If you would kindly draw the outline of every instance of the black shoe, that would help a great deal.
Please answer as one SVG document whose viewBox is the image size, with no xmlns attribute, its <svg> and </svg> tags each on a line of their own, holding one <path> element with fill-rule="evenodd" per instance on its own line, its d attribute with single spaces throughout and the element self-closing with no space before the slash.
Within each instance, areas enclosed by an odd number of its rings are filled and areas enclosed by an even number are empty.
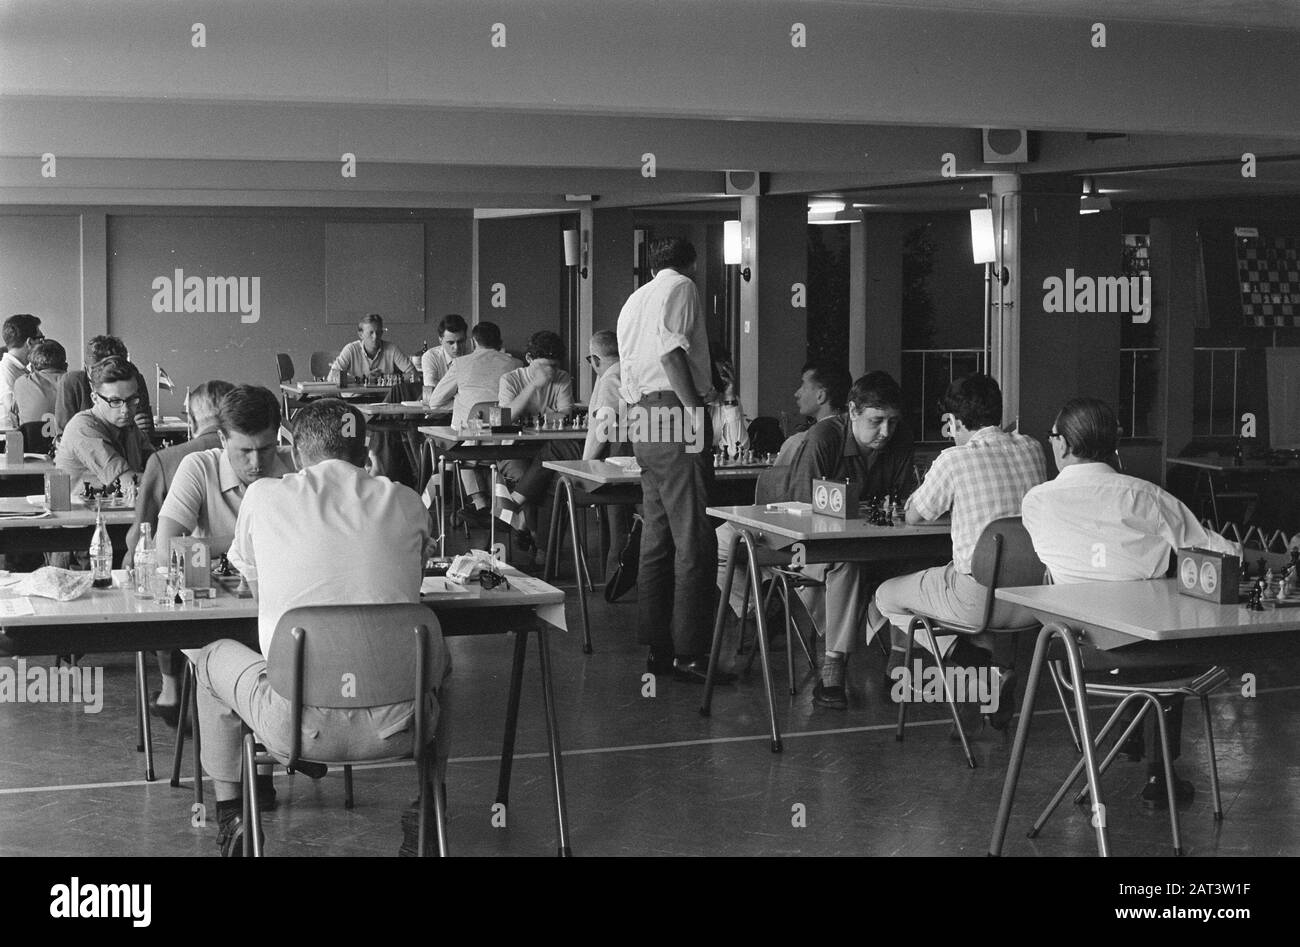
<svg viewBox="0 0 1300 947">
<path fill-rule="evenodd" d="M 674 680 L 702 685 L 706 683 L 709 663 L 707 658 L 701 657 L 688 662 L 681 662 L 675 661 L 673 665 Z M 733 684 L 737 679 L 737 674 L 719 669 L 714 672 L 714 685 Z"/>
<path fill-rule="evenodd" d="M 180 711 L 179 703 L 175 704 L 161 704 L 157 702 L 161 692 L 156 691 L 151 694 L 149 704 L 150 713 L 162 719 L 170 728 L 174 729 L 178 727 Z"/>
<path fill-rule="evenodd" d="M 1166 782 L 1163 775 L 1152 775 L 1148 779 L 1146 784 L 1141 793 L 1141 798 L 1145 806 L 1158 810 L 1168 810 L 1168 799 Z M 1181 807 L 1191 803 L 1195 795 L 1195 789 L 1191 782 L 1175 776 L 1174 792 L 1176 805 Z"/>
<path fill-rule="evenodd" d="M 314 780 L 322 779 L 328 773 L 328 766 L 322 763 L 300 760 L 294 765 L 292 771 L 301 773 Z"/>
<path fill-rule="evenodd" d="M 646 665 L 648 671 L 656 675 L 665 675 L 673 672 L 675 665 L 673 658 L 671 656 L 663 657 L 659 656 L 653 648 L 649 648 Z"/>
<path fill-rule="evenodd" d="M 813 693 L 813 703 L 819 706 L 834 709 L 847 709 L 847 698 L 846 691 L 843 685 L 827 686 L 819 679 L 815 685 Z"/>
<path fill-rule="evenodd" d="M 217 842 L 221 858 L 244 857 L 244 842 L 246 826 L 242 816 L 234 816 L 220 826 Z M 259 833 L 259 840 L 264 844 L 265 838 L 264 833 Z"/>
<path fill-rule="evenodd" d="M 995 730 L 1001 732 L 1008 728 L 1015 710 L 1016 682 L 1016 672 L 1011 670 L 1003 670 L 1001 677 L 998 709 L 992 713 L 986 715 L 987 722 Z"/>
</svg>

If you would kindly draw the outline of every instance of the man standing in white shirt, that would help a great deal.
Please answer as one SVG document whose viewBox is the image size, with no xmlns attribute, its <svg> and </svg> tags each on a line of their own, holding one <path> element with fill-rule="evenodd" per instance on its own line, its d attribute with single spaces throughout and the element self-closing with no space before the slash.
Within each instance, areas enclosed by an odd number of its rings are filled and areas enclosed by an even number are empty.
<svg viewBox="0 0 1300 947">
<path fill-rule="evenodd" d="M 302 409 L 294 418 L 294 454 L 300 471 L 280 479 L 264 478 L 250 484 L 240 508 L 229 558 L 247 580 L 258 600 L 258 630 L 262 655 L 267 654 L 280 617 L 293 608 L 309 605 L 419 603 L 424 545 L 428 535 L 426 512 L 417 494 L 408 487 L 365 472 L 365 417 L 338 399 L 321 399 Z M 288 702 L 269 686 L 266 659 L 240 643 L 222 639 L 194 654 L 204 767 L 214 782 L 219 828 L 218 843 L 223 855 L 241 855 L 243 834 L 240 776 L 241 720 L 246 721 L 271 753 L 284 760 L 289 752 L 292 718 Z M 303 707 L 303 755 L 307 760 L 343 756 L 356 759 L 398 756 L 410 749 L 413 701 L 363 709 Z M 444 704 L 451 659 L 437 630 L 430 638 L 438 700 Z M 434 706 L 439 737 L 446 725 Z M 439 757 L 445 759 L 445 741 L 439 741 Z M 438 628 L 430 613 L 429 628 Z"/>
<path fill-rule="evenodd" d="M 440 380 L 447 374 L 452 361 L 466 353 L 468 345 L 468 326 L 459 314 L 448 314 L 438 324 L 439 345 L 430 349 L 424 354 L 421 366 L 423 377 L 423 393 L 427 403 L 432 407 L 450 410 L 450 400 L 441 405 L 431 403 L 429 399 Z"/>
<path fill-rule="evenodd" d="M 1165 576 L 1173 550 L 1194 546 L 1241 557 L 1241 546 L 1203 527 L 1185 505 L 1154 483 L 1119 473 L 1108 462 L 1118 454 L 1118 420 L 1109 405 L 1094 398 L 1075 398 L 1066 403 L 1058 415 L 1049 438 L 1059 475 L 1027 492 L 1022 503 L 1022 518 L 1036 551 L 1056 583 L 1151 580 Z M 1180 677 L 1182 668 L 1149 664 L 1139 667 L 1125 661 L 1122 649 L 1114 654 L 1085 651 L 1085 664 L 1090 670 L 1115 668 L 1124 683 Z M 1156 751 L 1148 761 L 1148 779 L 1141 795 L 1148 807 L 1167 808 L 1167 793 L 1162 760 Z M 1162 701 L 1174 760 L 1180 753 L 1183 700 L 1181 696 Z M 1192 784 L 1175 776 L 1175 799 L 1181 805 L 1194 797 Z M 1140 759 L 1146 750 L 1139 732 L 1123 748 L 1130 758 Z M 1156 719 L 1147 720 L 1153 748 L 1160 746 Z M 1177 660 L 1177 650 L 1171 650 L 1169 660 Z"/>
<path fill-rule="evenodd" d="M 643 518 L 638 597 L 638 639 L 649 646 L 648 669 L 657 675 L 672 671 L 676 680 L 705 683 L 716 589 L 713 578 L 718 542 L 705 514 L 714 472 L 708 450 L 712 440 L 707 400 L 711 387 L 711 365 L 705 320 L 693 279 L 697 254 L 688 240 L 656 240 L 649 253 L 653 279 L 635 291 L 623 306 L 616 326 L 623 382 L 622 395 L 633 421 L 652 422 L 628 425 L 634 453 L 642 470 Z M 734 675 L 716 669 L 715 682 L 734 682 Z"/>
<path fill-rule="evenodd" d="M 4 343 L 7 349 L 0 361 L 0 420 L 4 421 L 6 426 L 16 430 L 20 425 L 13 394 L 13 385 L 17 379 L 26 375 L 31 348 L 45 338 L 39 328 L 41 320 L 30 314 L 16 314 L 5 320 L 2 331 Z"/>
</svg>

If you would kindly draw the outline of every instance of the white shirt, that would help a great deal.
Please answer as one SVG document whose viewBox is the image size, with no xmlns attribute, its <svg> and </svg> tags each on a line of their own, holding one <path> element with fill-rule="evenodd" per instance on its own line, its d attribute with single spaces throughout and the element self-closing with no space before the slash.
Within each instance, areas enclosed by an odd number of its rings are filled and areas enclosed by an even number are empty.
<svg viewBox="0 0 1300 947">
<path fill-rule="evenodd" d="M 428 537 L 427 512 L 414 490 L 340 460 L 327 460 L 279 479 L 261 479 L 248 486 L 239 513 L 228 558 L 248 579 L 257 581 L 259 639 L 263 655 L 268 653 L 276 625 L 285 612 L 301 605 L 417 603 L 422 579 L 423 544 Z"/>
<path fill-rule="evenodd" d="M 521 362 L 504 352 L 487 348 L 480 348 L 454 360 L 446 375 L 438 383 L 429 399 L 429 404 L 440 404 L 452 400 L 452 425 L 459 428 L 463 424 L 471 409 L 481 403 L 497 403 L 501 377 L 519 367 Z"/>
<path fill-rule="evenodd" d="M 421 368 L 423 375 L 423 386 L 428 387 L 434 387 L 447 372 L 453 359 L 442 346 L 439 345 L 426 351 L 422 357 Z"/>
<path fill-rule="evenodd" d="M 27 374 L 26 364 L 11 352 L 6 352 L 0 362 L 0 421 L 4 422 L 3 426 L 15 429 L 20 425 L 13 394 L 13 385 L 17 379 Z"/>
<path fill-rule="evenodd" d="M 620 417 L 625 413 L 620 391 L 621 383 L 621 361 L 615 360 L 602 371 L 595 381 L 588 405 L 588 431 L 584 447 L 584 458 L 598 457 L 607 452 L 610 439 L 616 435 L 616 426 Z"/>
<path fill-rule="evenodd" d="M 1037 552 L 1057 583 L 1144 580 L 1162 577 L 1168 568 L 1170 549 L 1196 546 L 1239 556 L 1241 547 L 1204 528 L 1186 506 L 1160 487 L 1148 481 L 1118 473 L 1103 462 L 1067 465 L 1056 477 L 1029 490 L 1022 502 L 1022 519 Z"/>
<path fill-rule="evenodd" d="M 661 361 L 662 356 L 680 347 L 686 354 L 696 392 L 702 396 L 711 389 L 711 370 L 706 323 L 694 281 L 670 268 L 658 270 L 653 279 L 632 293 L 622 308 L 618 319 L 617 335 L 621 366 L 623 399 L 630 404 L 638 403 L 645 393 L 672 389 L 671 383 Z"/>
<path fill-rule="evenodd" d="M 556 369 L 552 380 L 534 391 L 520 408 L 515 411 L 514 418 L 525 417 L 551 411 L 569 413 L 573 407 L 572 384 L 570 375 L 562 369 Z M 497 400 L 499 404 L 504 406 L 515 400 L 531 383 L 531 368 L 526 366 L 503 375 L 499 381 Z"/>
</svg>

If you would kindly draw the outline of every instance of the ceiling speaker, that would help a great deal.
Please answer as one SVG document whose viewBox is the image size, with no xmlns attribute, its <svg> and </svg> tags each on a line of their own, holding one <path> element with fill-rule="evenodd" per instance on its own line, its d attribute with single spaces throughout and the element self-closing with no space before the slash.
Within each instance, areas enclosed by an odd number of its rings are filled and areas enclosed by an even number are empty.
<svg viewBox="0 0 1300 947">
<path fill-rule="evenodd" d="M 735 195 L 756 196 L 762 194 L 764 189 L 763 174 L 753 171 L 730 170 L 725 172 L 725 190 L 728 195 Z"/>
<path fill-rule="evenodd" d="M 1028 132 L 1022 129 L 1000 129 L 984 128 L 982 132 L 983 150 L 983 160 L 985 164 L 1016 163 L 1029 163 Z"/>
</svg>

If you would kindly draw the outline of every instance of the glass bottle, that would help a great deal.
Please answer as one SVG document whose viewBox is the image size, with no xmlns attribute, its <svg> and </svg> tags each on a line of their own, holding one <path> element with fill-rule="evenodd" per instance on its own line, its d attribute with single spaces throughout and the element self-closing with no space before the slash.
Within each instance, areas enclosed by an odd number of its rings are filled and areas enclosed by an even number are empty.
<svg viewBox="0 0 1300 947">
<path fill-rule="evenodd" d="M 142 523 L 141 528 L 141 535 L 137 543 L 134 555 L 135 585 L 135 593 L 137 598 L 147 598 L 152 597 L 151 579 L 156 569 L 156 553 L 151 523 Z"/>
<path fill-rule="evenodd" d="M 112 588 L 112 559 L 113 553 L 112 544 L 103 517 L 101 504 L 96 505 L 96 523 L 89 550 L 92 575 L 92 587 L 99 589 Z"/>
</svg>

